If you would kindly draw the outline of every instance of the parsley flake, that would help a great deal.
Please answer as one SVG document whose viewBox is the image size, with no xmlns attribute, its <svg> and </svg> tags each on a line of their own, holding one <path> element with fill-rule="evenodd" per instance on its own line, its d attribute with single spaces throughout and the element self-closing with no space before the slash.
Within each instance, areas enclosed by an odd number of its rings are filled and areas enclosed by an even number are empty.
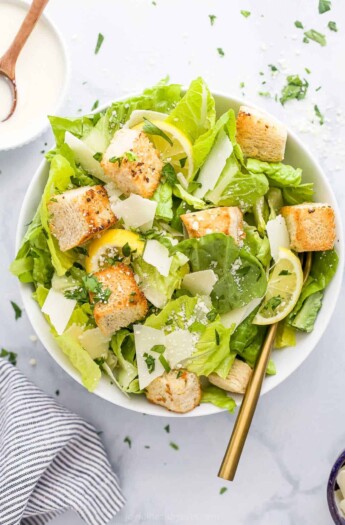
<svg viewBox="0 0 345 525">
<path fill-rule="evenodd" d="M 282 270 L 279 274 L 279 276 L 285 276 L 292 275 L 291 272 L 290 272 L 287 270 Z"/>
<path fill-rule="evenodd" d="M 329 21 L 328 24 L 328 28 L 332 31 L 337 32 L 338 30 L 338 29 L 335 22 L 333 21 Z"/>
<path fill-rule="evenodd" d="M 94 159 L 99 162 L 102 160 L 103 154 L 100 152 L 96 152 L 93 156 Z"/>
<path fill-rule="evenodd" d="M 3 348 L 2 348 L 0 352 L 0 357 L 5 358 L 7 358 L 8 362 L 13 365 L 16 366 L 17 362 L 17 354 L 13 352 L 7 350 Z"/>
<path fill-rule="evenodd" d="M 294 24 L 296 28 L 304 29 L 304 27 L 302 23 L 303 22 L 297 21 L 295 21 Z"/>
<path fill-rule="evenodd" d="M 214 15 L 208 15 L 210 20 L 211 26 L 213 26 L 217 17 Z"/>
<path fill-rule="evenodd" d="M 329 0 L 319 0 L 318 8 L 319 12 L 319 14 L 322 14 L 330 10 L 331 8 L 331 1 Z"/>
<path fill-rule="evenodd" d="M 171 370 L 171 368 L 168 362 L 165 357 L 164 357 L 162 353 L 159 357 L 159 360 L 166 372 L 170 372 Z"/>
<path fill-rule="evenodd" d="M 13 308 L 15 315 L 15 320 L 18 320 L 22 315 L 22 311 L 21 309 L 15 302 L 11 301 L 11 304 Z"/>
<path fill-rule="evenodd" d="M 82 284 L 78 287 L 70 290 L 66 290 L 64 294 L 66 298 L 70 299 L 74 299 L 80 304 L 89 303 L 89 294 L 92 294 L 92 302 L 95 303 L 100 302 L 107 303 L 109 298 L 111 294 L 111 290 L 103 287 L 102 283 L 92 274 L 87 274 L 82 277 Z"/>
<path fill-rule="evenodd" d="M 217 48 L 217 51 L 220 57 L 224 57 L 225 55 L 225 53 L 222 48 Z"/>
<path fill-rule="evenodd" d="M 275 65 L 271 64 L 268 65 L 268 67 L 272 70 L 270 71 L 275 72 L 279 71 L 277 67 Z"/>
<path fill-rule="evenodd" d="M 130 448 L 131 448 L 132 442 L 130 437 L 128 436 L 127 435 L 124 439 L 124 443 L 127 443 L 129 447 Z"/>
<path fill-rule="evenodd" d="M 99 100 L 96 100 L 93 105 L 91 109 L 91 111 L 96 110 L 99 105 Z"/>
<path fill-rule="evenodd" d="M 168 163 L 163 166 L 162 173 L 162 177 L 164 177 L 165 181 L 172 186 L 174 186 L 178 181 L 176 173 L 174 167 L 169 163 Z"/>
<path fill-rule="evenodd" d="M 219 492 L 221 496 L 223 494 L 228 490 L 227 487 L 221 487 Z"/>
<path fill-rule="evenodd" d="M 162 345 L 154 345 L 150 350 L 151 352 L 155 352 L 161 354 L 163 354 L 166 348 L 165 346 L 161 344 Z"/>
<path fill-rule="evenodd" d="M 170 442 L 170 447 L 174 449 L 175 450 L 179 450 L 179 446 L 175 443 L 174 442 Z"/>
<path fill-rule="evenodd" d="M 326 36 L 317 31 L 313 29 L 312 29 L 305 32 L 304 33 L 305 37 L 308 41 L 309 43 L 309 40 L 312 40 L 316 42 L 322 46 L 326 46 L 327 42 L 326 40 Z"/>
<path fill-rule="evenodd" d="M 309 84 L 307 80 L 301 78 L 297 75 L 291 75 L 287 77 L 287 84 L 283 88 L 280 100 L 281 104 L 284 105 L 286 101 L 294 99 L 300 100 L 305 98 Z"/>
<path fill-rule="evenodd" d="M 316 115 L 319 119 L 320 125 L 323 125 L 324 123 L 324 117 L 322 113 L 320 111 L 317 105 L 314 105 L 314 110 Z"/>
<path fill-rule="evenodd" d="M 131 151 L 128 151 L 124 153 L 124 155 L 129 161 L 134 162 L 132 161 L 137 161 L 138 159 L 137 155 L 135 153 Z"/>
<path fill-rule="evenodd" d="M 104 38 L 103 34 L 99 33 L 98 36 L 96 45 L 95 50 L 95 54 L 99 54 L 98 53 L 103 43 L 104 39 Z"/>
<path fill-rule="evenodd" d="M 217 330 L 215 330 L 215 334 L 216 344 L 218 347 L 220 343 L 220 338 L 219 334 Z"/>
<path fill-rule="evenodd" d="M 170 425 L 169 424 L 165 426 L 164 429 L 167 433 L 170 433 Z"/>
<path fill-rule="evenodd" d="M 251 12 L 246 10 L 241 10 L 240 12 L 242 16 L 245 16 L 243 17 L 248 18 L 251 14 Z"/>
<path fill-rule="evenodd" d="M 151 374 L 155 369 L 155 358 L 146 352 L 143 355 L 145 361 L 149 374 Z"/>
</svg>

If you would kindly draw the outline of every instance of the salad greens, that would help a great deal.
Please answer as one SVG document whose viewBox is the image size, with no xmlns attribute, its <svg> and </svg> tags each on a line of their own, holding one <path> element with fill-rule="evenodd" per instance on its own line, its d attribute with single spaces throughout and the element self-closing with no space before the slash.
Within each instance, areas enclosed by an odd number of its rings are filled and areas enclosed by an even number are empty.
<svg viewBox="0 0 345 525">
<path fill-rule="evenodd" d="M 169 84 L 166 78 L 137 96 L 111 104 L 107 109 L 77 118 L 49 117 L 57 146 L 45 155 L 50 164 L 49 174 L 37 212 L 29 225 L 11 269 L 21 282 L 33 284 L 33 296 L 41 309 L 53 292 L 62 304 L 72 305 L 72 314 L 64 320 L 64 307 L 44 313 L 56 342 L 78 372 L 86 388 L 93 392 L 104 373 L 126 395 L 146 393 L 146 385 L 166 370 L 177 371 L 176 382 L 182 379 L 184 370 L 201 378 L 202 390 L 201 402 L 207 402 L 232 412 L 237 404 L 226 392 L 206 381 L 213 372 L 225 380 L 235 360 L 242 360 L 253 368 L 268 327 L 252 323 L 258 309 L 249 308 L 251 301 L 258 303 L 265 295 L 271 260 L 271 245 L 266 231 L 268 221 L 275 219 L 284 205 L 293 205 L 313 201 L 313 183 L 303 183 L 301 169 L 279 162 L 265 162 L 252 158 L 245 158 L 236 139 L 236 115 L 231 107 L 222 115 L 216 115 L 215 101 L 203 78 L 196 78 L 184 93 L 179 84 Z M 109 229 L 67 251 L 61 251 L 57 237 L 51 230 L 50 205 L 69 190 L 105 184 L 111 208 L 127 198 L 113 182 L 109 183 L 102 162 L 116 131 L 130 129 L 129 118 L 135 129 L 141 129 L 157 149 L 163 164 L 160 181 L 150 197 L 141 198 L 144 206 L 156 204 L 151 223 L 126 231 L 122 217 Z M 288 318 L 279 324 L 276 346 L 280 348 L 296 344 L 296 332 L 311 332 L 322 304 L 323 293 L 338 268 L 335 250 L 314 253 L 312 268 L 298 301 Z M 125 324 L 109 336 L 104 335 L 97 323 L 96 309 L 110 304 L 112 291 L 98 280 L 96 272 L 118 264 L 127 265 L 139 290 L 128 293 L 128 308 L 136 306 L 139 295 L 147 305 L 145 317 Z M 243 229 L 237 240 L 217 220 L 208 224 L 203 235 L 187 238 L 182 216 L 199 212 L 207 215 L 209 208 L 238 206 L 243 215 Z M 282 103 L 291 98 L 304 98 L 308 82 L 291 75 L 283 92 Z M 120 169 L 123 164 L 138 163 L 138 155 L 131 149 L 122 154 L 123 163 L 112 163 L 112 169 Z M 140 336 L 139 324 L 159 338 L 148 349 Z M 188 288 L 183 279 L 191 273 L 203 293 Z M 170 366 L 171 352 L 180 352 L 176 366 Z M 229 312 L 239 316 L 226 326 L 224 319 Z M 154 257 L 145 255 L 150 242 L 155 248 Z M 275 364 L 270 360 L 266 374 L 275 374 Z M 66 132 L 73 135 L 78 148 L 65 138 Z M 113 231 L 115 241 L 101 243 Z M 56 316 L 66 325 L 62 331 L 56 323 Z M 178 349 L 171 344 L 175 337 L 181 342 Z M 95 53 L 99 51 L 103 40 L 100 34 Z M 216 17 L 209 15 L 212 25 Z"/>
</svg>

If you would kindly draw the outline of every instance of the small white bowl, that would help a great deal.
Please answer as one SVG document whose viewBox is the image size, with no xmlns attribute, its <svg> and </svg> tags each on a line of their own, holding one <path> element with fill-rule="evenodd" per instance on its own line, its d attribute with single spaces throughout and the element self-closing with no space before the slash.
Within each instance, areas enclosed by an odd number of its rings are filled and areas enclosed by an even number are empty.
<svg viewBox="0 0 345 525">
<path fill-rule="evenodd" d="M 58 30 L 47 16 L 44 13 L 39 20 L 23 49 L 18 59 L 17 67 L 18 71 L 17 77 L 18 97 L 17 107 L 15 112 L 8 122 L 0 123 L 0 133 L 2 125 L 5 132 L 3 136 L 0 135 L 0 151 L 5 151 L 22 146 L 32 141 L 42 134 L 49 126 L 48 115 L 56 115 L 61 107 L 66 95 L 69 80 L 70 70 L 70 65 L 66 47 L 62 37 Z M 20 64 L 24 61 L 30 68 L 30 60 L 31 56 L 33 61 L 32 63 L 36 62 L 36 69 L 33 69 L 33 74 L 30 78 L 30 90 L 39 92 L 40 84 L 34 74 L 39 64 L 39 69 L 45 71 L 45 63 L 49 61 L 58 69 L 58 77 L 60 84 L 59 89 L 54 100 L 47 102 L 41 112 L 37 111 L 28 126 L 21 126 L 18 118 L 18 127 L 15 120 L 12 125 L 13 121 L 22 109 L 26 111 L 30 103 L 31 98 L 20 85 Z M 30 7 L 29 2 L 22 0 L 0 0 L 0 5 L 9 5 L 12 7 L 17 7 L 23 10 L 23 17 Z M 39 44 L 38 29 L 41 29 L 44 37 L 54 41 L 54 56 L 49 56 L 48 49 L 38 45 Z M 12 28 L 13 36 L 20 26 L 20 20 L 17 27 L 12 20 Z M 0 56 L 7 50 L 1 47 Z M 12 126 L 8 130 L 4 127 L 8 125 Z M 36 54 L 39 46 L 39 55 Z M 57 66 L 57 56 L 59 58 Z"/>
<path fill-rule="evenodd" d="M 337 234 L 336 249 L 339 256 L 339 265 L 335 276 L 326 290 L 322 307 L 317 319 L 313 332 L 309 334 L 297 334 L 297 347 L 274 351 L 273 356 L 277 369 L 277 375 L 265 378 L 261 394 L 268 392 L 280 384 L 299 367 L 316 346 L 324 332 L 332 316 L 341 287 L 344 259 L 343 235 L 338 206 L 333 192 L 327 179 L 315 158 L 292 132 L 288 130 L 288 137 L 285 162 L 303 169 L 303 182 L 314 182 L 316 201 L 327 202 L 335 208 Z M 177 417 L 187 417 L 204 416 L 222 411 L 211 404 L 202 404 L 191 412 L 181 415 L 170 412 L 160 406 L 149 403 L 144 396 L 133 395 L 130 399 L 109 382 L 106 378 L 102 378 L 94 393 L 116 405 L 139 412 L 158 416 Z M 32 325 L 41 341 L 56 362 L 71 376 L 81 384 L 80 377 L 58 346 L 51 335 L 49 326 L 44 318 L 38 305 L 32 298 L 32 285 L 19 283 L 24 306 Z M 44 160 L 33 177 L 24 199 L 18 222 L 16 241 L 16 248 L 19 249 L 20 245 L 28 224 L 32 219 L 40 201 L 47 178 L 49 169 L 48 163 Z M 240 105 L 249 103 L 220 93 L 213 93 L 216 102 L 217 114 L 220 115 L 231 107 L 236 111 Z M 241 396 L 234 396 L 237 402 L 241 403 Z"/>
</svg>

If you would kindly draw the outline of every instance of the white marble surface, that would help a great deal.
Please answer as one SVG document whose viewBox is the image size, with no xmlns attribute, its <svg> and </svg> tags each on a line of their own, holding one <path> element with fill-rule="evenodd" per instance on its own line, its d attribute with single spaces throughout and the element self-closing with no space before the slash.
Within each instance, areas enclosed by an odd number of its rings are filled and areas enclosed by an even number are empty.
<svg viewBox="0 0 345 525">
<path fill-rule="evenodd" d="M 119 475 L 128 504 L 112 523 L 117 524 L 177 524 L 182 523 L 247 525 L 330 524 L 326 498 L 326 484 L 331 465 L 340 451 L 345 448 L 344 317 L 345 298 L 340 299 L 332 322 L 315 351 L 297 372 L 275 390 L 261 399 L 235 482 L 228 485 L 217 478 L 216 474 L 235 418 L 227 414 L 191 419 L 161 419 L 125 411 L 87 393 L 54 363 L 39 342 L 31 342 L 29 336 L 34 333 L 25 315 L 15 323 L 10 300 L 21 303 L 16 280 L 6 271 L 14 254 L 14 241 L 17 218 L 26 188 L 41 158 L 46 142 L 53 143 L 48 131 L 44 136 L 19 150 L 0 154 L 1 268 L 0 345 L 18 353 L 18 365 L 39 387 L 52 394 L 59 388 L 61 403 L 85 417 L 100 430 L 112 463 Z M 247 0 L 157 0 L 156 6 L 149 0 L 51 0 L 47 10 L 65 37 L 72 63 L 72 75 L 68 98 L 62 112 L 68 114 L 89 110 L 97 98 L 101 103 L 148 86 L 169 73 L 172 80 L 187 83 L 196 75 L 203 75 L 213 89 L 247 97 L 277 114 L 295 130 L 317 155 L 337 194 L 340 206 L 344 209 L 344 140 L 345 77 L 344 60 L 345 4 L 339 0 L 333 0 L 332 11 L 323 15 L 317 13 L 317 0 L 280 2 Z M 309 79 L 310 85 L 308 95 L 304 101 L 290 103 L 285 106 L 258 95 L 259 91 L 279 92 L 286 74 L 297 73 Z M 294 20 L 301 20 L 307 28 L 318 29 L 327 35 L 328 45 L 323 48 L 313 42 L 302 44 L 302 31 L 294 27 Z M 57 525 L 74 525 L 82 522 L 74 515 L 69 513 L 53 521 Z M 101 51 L 95 57 L 94 50 L 98 32 L 103 32 L 105 39 Z M 327 117 L 322 128 L 314 117 L 314 103 Z M 275 64 L 282 72 L 272 79 L 267 64 Z M 326 28 L 329 20 L 335 20 L 340 28 L 338 34 Z M 242 8 L 252 12 L 247 20 L 239 14 Z M 214 26 L 210 27 L 209 13 L 217 16 Z M 123 442 L 126 435 L 132 438 L 132 448 Z M 177 452 L 168 445 L 171 440 L 180 446 Z M 222 59 L 216 50 L 217 46 L 223 48 L 225 55 Z M 29 365 L 30 358 L 38 360 L 35 368 Z M 229 488 L 222 496 L 219 491 L 225 484 Z M 170 422 L 170 435 L 163 429 Z M 239 89 L 240 82 L 245 82 L 245 89 Z M 311 70 L 310 76 L 304 70 L 305 66 Z"/>
</svg>

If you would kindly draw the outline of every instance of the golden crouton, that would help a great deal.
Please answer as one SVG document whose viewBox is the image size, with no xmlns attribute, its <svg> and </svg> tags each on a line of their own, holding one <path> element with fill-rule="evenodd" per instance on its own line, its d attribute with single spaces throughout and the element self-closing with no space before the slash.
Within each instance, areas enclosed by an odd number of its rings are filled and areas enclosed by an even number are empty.
<svg viewBox="0 0 345 525">
<path fill-rule="evenodd" d="M 106 191 L 102 185 L 89 186 L 73 189 L 61 194 L 55 195 L 50 199 L 47 205 L 49 214 L 49 227 L 53 235 L 57 238 L 61 251 L 65 251 L 80 245 L 88 240 L 98 233 L 112 226 L 117 220 L 110 207 L 110 203 Z"/>
<path fill-rule="evenodd" d="M 201 388 L 199 379 L 195 374 L 186 370 L 178 369 L 174 369 L 153 380 L 147 387 L 146 392 L 146 396 L 148 400 L 155 404 L 161 405 L 171 411 L 179 413 L 185 413 L 190 411 L 200 404 L 201 396 Z"/>
<path fill-rule="evenodd" d="M 243 225 L 243 218 L 241 210 L 237 207 L 218 207 L 197 212 L 181 215 L 181 219 L 188 233 L 189 237 L 194 237 L 198 238 L 211 233 L 224 233 L 233 237 L 238 244 L 244 236 Z"/>
<path fill-rule="evenodd" d="M 152 197 L 159 183 L 163 166 L 159 153 L 155 148 L 145 133 L 138 130 L 128 129 L 123 128 L 116 132 L 103 158 L 101 164 L 108 179 L 114 182 L 117 187 L 126 195 L 134 193 L 146 198 Z"/>
<path fill-rule="evenodd" d="M 246 157 L 250 157 L 269 162 L 279 162 L 284 159 L 287 136 L 287 130 L 281 123 L 268 114 L 260 111 L 256 109 L 245 106 L 241 106 L 237 115 L 236 128 L 236 139 Z"/>
<path fill-rule="evenodd" d="M 213 384 L 224 390 L 234 393 L 244 394 L 246 390 L 249 380 L 252 374 L 252 368 L 246 363 L 236 358 L 229 372 L 229 373 L 225 379 L 221 378 L 217 373 L 213 373 L 208 376 L 209 381 Z"/>
<path fill-rule="evenodd" d="M 304 203 L 299 205 L 285 206 L 281 208 L 281 214 L 285 219 L 290 239 L 290 248 L 298 252 L 331 250 L 333 248 L 336 237 L 335 224 L 335 214 L 333 208 L 329 205 L 325 203 Z"/>
<path fill-rule="evenodd" d="M 121 328 L 125 327 L 134 322 L 141 319 L 146 315 L 148 308 L 148 304 L 145 297 L 138 287 L 131 269 L 123 263 L 120 263 L 115 266 L 96 272 L 94 275 L 102 285 L 104 290 L 110 289 L 111 293 L 107 302 L 96 302 L 94 309 L 94 317 L 97 324 L 104 335 L 109 336 Z M 90 294 L 91 301 L 93 296 Z"/>
</svg>

